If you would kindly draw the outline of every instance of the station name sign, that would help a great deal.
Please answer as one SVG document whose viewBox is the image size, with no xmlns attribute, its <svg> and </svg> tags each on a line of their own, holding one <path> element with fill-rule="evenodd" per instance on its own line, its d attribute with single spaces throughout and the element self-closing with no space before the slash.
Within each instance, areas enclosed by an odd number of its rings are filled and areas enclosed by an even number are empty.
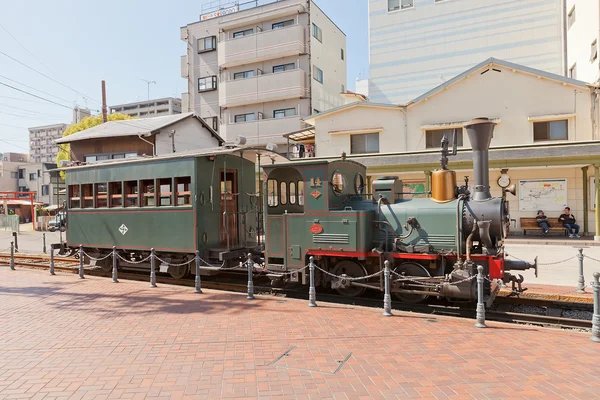
<svg viewBox="0 0 600 400">
<path fill-rule="evenodd" d="M 219 17 L 238 12 L 239 10 L 239 6 L 237 5 L 235 6 L 234 6 L 216 11 L 210 13 L 204 14 L 200 16 L 200 20 L 203 21 Z"/>
</svg>

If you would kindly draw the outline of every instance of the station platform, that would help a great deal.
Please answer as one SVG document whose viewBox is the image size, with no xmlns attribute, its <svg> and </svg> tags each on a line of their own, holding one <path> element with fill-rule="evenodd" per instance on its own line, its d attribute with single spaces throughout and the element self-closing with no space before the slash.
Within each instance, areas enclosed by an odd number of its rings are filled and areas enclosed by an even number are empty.
<svg viewBox="0 0 600 400">
<path fill-rule="evenodd" d="M 593 305 L 593 288 L 588 285 L 585 289 L 585 293 L 578 293 L 576 288 L 567 286 L 566 286 L 531 284 L 524 284 L 523 287 L 528 289 L 527 290 L 517 295 L 513 294 L 509 284 L 509 288 L 502 288 L 498 294 L 498 297 L 512 297 L 520 299 L 525 299 L 552 302 L 586 304 Z"/>
<path fill-rule="evenodd" d="M 591 334 L 488 322 L 488 329 L 476 329 L 472 320 L 394 311 L 394 317 L 383 317 L 380 309 L 322 303 L 316 308 L 308 308 L 307 301 L 267 296 L 250 301 L 242 294 L 209 290 L 197 295 L 190 287 L 162 285 L 151 289 L 147 282 L 125 281 L 114 283 L 104 278 L 89 277 L 83 280 L 66 273 L 50 276 L 46 271 L 0 268 L 0 398 L 63 399 L 71 398 L 190 399 L 244 398 L 249 399 L 504 399 L 508 398 L 581 399 L 600 398 L 600 345 L 588 340 Z"/>
</svg>

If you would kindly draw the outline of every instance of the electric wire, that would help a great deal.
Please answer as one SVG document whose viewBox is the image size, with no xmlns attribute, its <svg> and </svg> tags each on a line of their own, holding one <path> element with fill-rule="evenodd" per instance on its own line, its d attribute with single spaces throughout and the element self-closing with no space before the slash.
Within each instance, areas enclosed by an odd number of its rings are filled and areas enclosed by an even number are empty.
<svg viewBox="0 0 600 400">
<path fill-rule="evenodd" d="M 25 84 L 15 80 L 2 75 L 0 75 L 0 78 L 2 78 L 9 81 L 17 84 L 24 87 L 41 93 L 54 98 L 64 101 L 68 103 L 71 103 L 72 101 L 65 99 L 47 92 L 45 92 L 36 88 Z"/>
<path fill-rule="evenodd" d="M 71 107 L 56 102 L 42 97 L 31 93 L 12 86 L 0 81 L 0 85 L 2 85 L 10 88 L 37 98 L 62 107 L 69 109 L 71 109 Z"/>
</svg>

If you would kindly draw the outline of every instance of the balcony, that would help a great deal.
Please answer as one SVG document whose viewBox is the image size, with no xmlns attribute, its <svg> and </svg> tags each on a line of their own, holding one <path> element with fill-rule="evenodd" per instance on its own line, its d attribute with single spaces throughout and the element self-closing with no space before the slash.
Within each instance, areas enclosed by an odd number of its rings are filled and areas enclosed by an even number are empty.
<svg viewBox="0 0 600 400">
<path fill-rule="evenodd" d="M 306 84 L 306 72 L 297 68 L 296 70 L 267 74 L 249 78 L 226 81 L 221 83 L 219 94 L 219 103 L 224 107 L 231 107 L 296 98 L 301 98 L 308 95 L 309 90 Z"/>
<path fill-rule="evenodd" d="M 284 134 L 295 131 L 300 130 L 302 126 L 301 116 L 293 116 L 293 117 L 265 119 L 241 123 L 236 123 L 221 125 L 224 129 L 223 133 L 227 140 L 232 140 L 239 136 L 246 137 L 248 145 L 254 145 L 272 143 L 277 143 L 282 144 L 287 142 L 287 139 L 283 137 Z"/>
<path fill-rule="evenodd" d="M 304 29 L 303 25 L 294 25 L 284 28 L 265 31 L 255 34 L 233 39 L 223 41 L 218 44 L 218 58 L 219 66 L 223 68 L 228 68 L 241 65 L 265 61 L 266 60 L 302 54 L 306 52 L 306 48 Z"/>
</svg>

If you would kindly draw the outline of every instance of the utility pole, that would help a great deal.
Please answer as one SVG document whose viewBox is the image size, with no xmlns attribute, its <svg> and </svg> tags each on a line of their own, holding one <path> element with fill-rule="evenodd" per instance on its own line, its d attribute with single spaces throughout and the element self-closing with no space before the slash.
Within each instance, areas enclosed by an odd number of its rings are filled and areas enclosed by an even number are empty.
<svg viewBox="0 0 600 400">
<path fill-rule="evenodd" d="M 147 83 L 147 87 L 148 101 L 150 100 L 150 84 L 156 84 L 156 81 L 151 81 L 143 79 L 140 79 L 143 81 Z"/>
<path fill-rule="evenodd" d="M 102 80 L 102 109 L 103 123 L 106 123 L 107 121 L 107 112 L 106 95 L 106 91 L 105 82 L 106 81 Z"/>
</svg>

